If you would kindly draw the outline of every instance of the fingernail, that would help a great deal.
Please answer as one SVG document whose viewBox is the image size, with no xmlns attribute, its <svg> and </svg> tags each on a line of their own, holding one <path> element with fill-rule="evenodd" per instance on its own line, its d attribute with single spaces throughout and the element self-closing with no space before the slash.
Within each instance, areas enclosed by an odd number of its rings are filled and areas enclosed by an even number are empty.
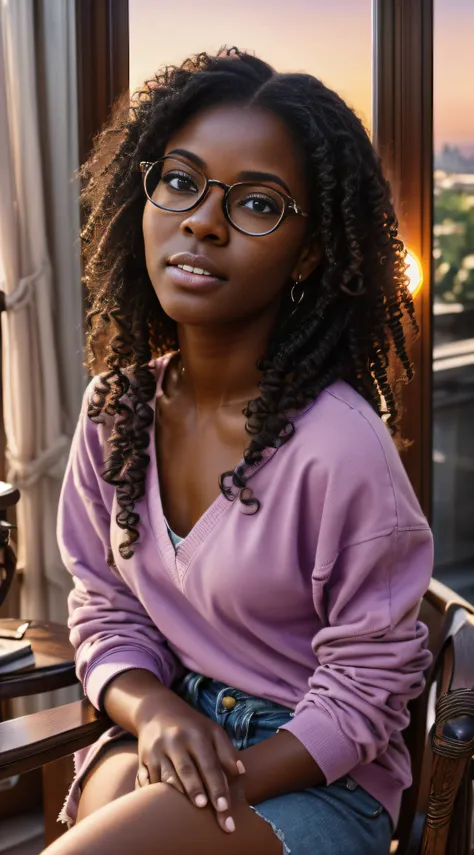
<svg viewBox="0 0 474 855">
<path fill-rule="evenodd" d="M 236 763 L 237 768 L 240 774 L 244 774 L 246 770 L 245 771 L 245 767 L 242 761 L 240 760 L 239 759 Z"/>
<path fill-rule="evenodd" d="M 203 807 L 207 805 L 207 798 L 204 794 L 200 794 L 195 798 L 195 802 L 198 807 Z"/>
<path fill-rule="evenodd" d="M 235 824 L 232 818 L 233 817 L 228 817 L 225 822 L 225 827 L 226 827 L 228 831 L 233 832 L 235 831 Z"/>
<path fill-rule="evenodd" d="M 138 771 L 137 776 L 138 783 L 140 787 L 144 786 L 148 783 L 149 779 L 148 772 L 147 770 L 142 768 Z"/>
<path fill-rule="evenodd" d="M 227 799 L 223 797 L 219 797 L 217 801 L 217 807 L 218 811 L 224 811 L 228 810 L 228 804 Z"/>
</svg>

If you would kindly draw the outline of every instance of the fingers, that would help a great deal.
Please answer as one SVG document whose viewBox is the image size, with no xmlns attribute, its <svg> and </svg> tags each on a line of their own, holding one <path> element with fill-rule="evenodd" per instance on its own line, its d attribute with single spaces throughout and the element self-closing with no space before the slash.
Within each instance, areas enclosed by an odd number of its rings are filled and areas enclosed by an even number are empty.
<svg viewBox="0 0 474 855">
<path fill-rule="evenodd" d="M 160 776 L 161 782 L 166 783 L 172 786 L 180 792 L 185 794 L 184 788 L 178 777 L 175 769 L 171 762 L 165 757 L 161 762 L 161 774 Z"/>
<path fill-rule="evenodd" d="M 203 808 L 210 804 L 214 810 L 219 827 L 228 833 L 236 829 L 229 809 L 231 804 L 229 782 L 237 781 L 245 770 L 236 750 L 222 728 L 217 726 L 205 734 L 198 731 L 188 735 L 187 743 L 183 743 L 179 730 L 167 739 L 167 743 L 158 751 L 144 752 L 140 758 L 136 786 L 140 787 L 159 782 L 168 783 L 187 796 L 194 805 Z"/>
<path fill-rule="evenodd" d="M 176 756 L 171 757 L 179 779 L 183 786 L 186 793 L 191 801 L 199 807 L 205 807 L 208 802 L 208 798 L 211 794 L 208 788 L 208 784 L 203 774 L 200 762 L 196 753 L 191 754 L 186 751 Z"/>
<path fill-rule="evenodd" d="M 166 757 L 161 760 L 159 771 L 151 774 L 149 770 L 145 765 L 140 765 L 136 776 L 135 785 L 135 789 L 141 788 L 151 783 L 166 783 L 172 786 L 180 792 L 184 794 L 184 789 L 177 775 L 171 762 Z"/>
<path fill-rule="evenodd" d="M 214 745 L 209 742 L 203 742 L 194 747 L 193 758 L 199 771 L 200 776 L 215 812 L 218 824 L 225 832 L 231 832 L 235 830 L 235 825 L 229 811 L 230 802 L 230 791 L 227 777 L 221 764 Z M 236 772 L 236 765 L 234 760 L 232 772 L 235 778 Z"/>
<path fill-rule="evenodd" d="M 135 789 L 143 787 L 150 783 L 149 775 L 147 767 L 141 764 L 139 767 L 136 777 L 135 784 Z"/>
<path fill-rule="evenodd" d="M 193 804 L 201 808 L 206 807 L 210 802 L 214 810 L 218 824 L 224 831 L 228 833 L 236 829 L 229 811 L 230 796 L 227 778 L 221 765 L 214 746 L 209 739 L 197 735 L 187 747 L 178 746 L 168 751 L 167 761 L 170 766 L 171 774 L 176 776 L 185 793 Z M 234 760 L 233 767 L 234 777 L 239 775 Z"/>
<path fill-rule="evenodd" d="M 199 766 L 199 759 L 183 754 L 175 760 L 176 766 L 170 758 L 164 757 L 159 761 L 160 772 L 158 777 L 149 771 L 149 767 L 141 763 L 136 777 L 136 789 L 158 781 L 169 784 L 185 795 L 198 807 L 204 807 L 209 804 L 208 792 L 219 827 L 228 834 L 235 830 L 235 824 L 229 809 L 230 801 L 230 796 L 227 778 L 219 766 L 209 764 L 209 760 L 203 760 L 203 766 Z"/>
</svg>

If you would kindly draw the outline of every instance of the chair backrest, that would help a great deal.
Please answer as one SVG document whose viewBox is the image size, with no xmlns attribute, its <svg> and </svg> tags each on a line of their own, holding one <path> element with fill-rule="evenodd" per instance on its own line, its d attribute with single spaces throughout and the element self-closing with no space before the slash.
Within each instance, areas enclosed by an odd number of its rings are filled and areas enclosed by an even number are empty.
<svg viewBox="0 0 474 855">
<path fill-rule="evenodd" d="M 411 721 L 404 734 L 405 741 L 410 753 L 412 765 L 413 785 L 404 793 L 397 835 L 399 842 L 398 855 L 419 855 L 421 848 L 421 841 L 428 810 L 431 775 L 433 767 L 433 754 L 429 738 L 429 733 L 435 721 L 435 702 L 441 691 L 446 691 L 454 686 L 442 685 L 443 674 L 452 674 L 452 642 L 466 618 L 474 615 L 474 607 L 446 586 L 433 579 L 423 601 L 420 612 L 420 619 L 427 625 L 429 632 L 429 646 L 433 656 L 433 661 L 427 676 L 424 692 L 410 707 Z"/>
<path fill-rule="evenodd" d="M 0 482 L 0 607 L 5 600 L 13 580 L 16 566 L 16 556 L 9 542 L 10 531 L 16 526 L 4 519 L 7 509 L 13 507 L 18 501 L 20 497 L 20 491 L 9 484 L 5 482 Z"/>
</svg>

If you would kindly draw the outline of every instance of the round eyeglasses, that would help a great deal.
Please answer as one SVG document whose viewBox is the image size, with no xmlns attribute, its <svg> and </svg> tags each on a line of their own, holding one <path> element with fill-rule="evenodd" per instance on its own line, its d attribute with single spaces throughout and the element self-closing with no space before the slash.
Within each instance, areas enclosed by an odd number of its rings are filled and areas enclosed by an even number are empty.
<svg viewBox="0 0 474 855">
<path fill-rule="evenodd" d="M 203 200 L 212 185 L 224 188 L 223 211 L 230 224 L 240 232 L 254 236 L 264 236 L 276 230 L 287 216 L 292 215 L 308 217 L 291 197 L 265 185 L 253 182 L 241 182 L 230 185 L 215 179 L 209 179 L 199 170 L 173 156 L 166 155 L 153 163 L 144 161 L 140 162 L 146 196 L 152 204 L 163 210 L 175 213 L 182 213 L 192 210 Z"/>
</svg>

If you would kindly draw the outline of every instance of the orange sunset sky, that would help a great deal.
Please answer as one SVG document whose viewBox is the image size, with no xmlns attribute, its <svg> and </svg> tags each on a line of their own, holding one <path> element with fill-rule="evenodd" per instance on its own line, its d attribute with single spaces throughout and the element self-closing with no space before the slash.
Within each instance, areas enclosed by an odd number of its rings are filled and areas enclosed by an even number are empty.
<svg viewBox="0 0 474 855">
<path fill-rule="evenodd" d="M 313 74 L 340 93 L 356 110 L 369 129 L 371 125 L 372 80 L 372 0 L 200 0 L 130 0 L 130 86 L 132 92 L 163 64 L 178 64 L 186 57 L 202 50 L 214 52 L 223 44 L 234 45 L 256 53 L 280 71 L 303 71 Z M 448 142 L 474 149 L 474 0 L 435 0 L 435 149 Z"/>
</svg>

